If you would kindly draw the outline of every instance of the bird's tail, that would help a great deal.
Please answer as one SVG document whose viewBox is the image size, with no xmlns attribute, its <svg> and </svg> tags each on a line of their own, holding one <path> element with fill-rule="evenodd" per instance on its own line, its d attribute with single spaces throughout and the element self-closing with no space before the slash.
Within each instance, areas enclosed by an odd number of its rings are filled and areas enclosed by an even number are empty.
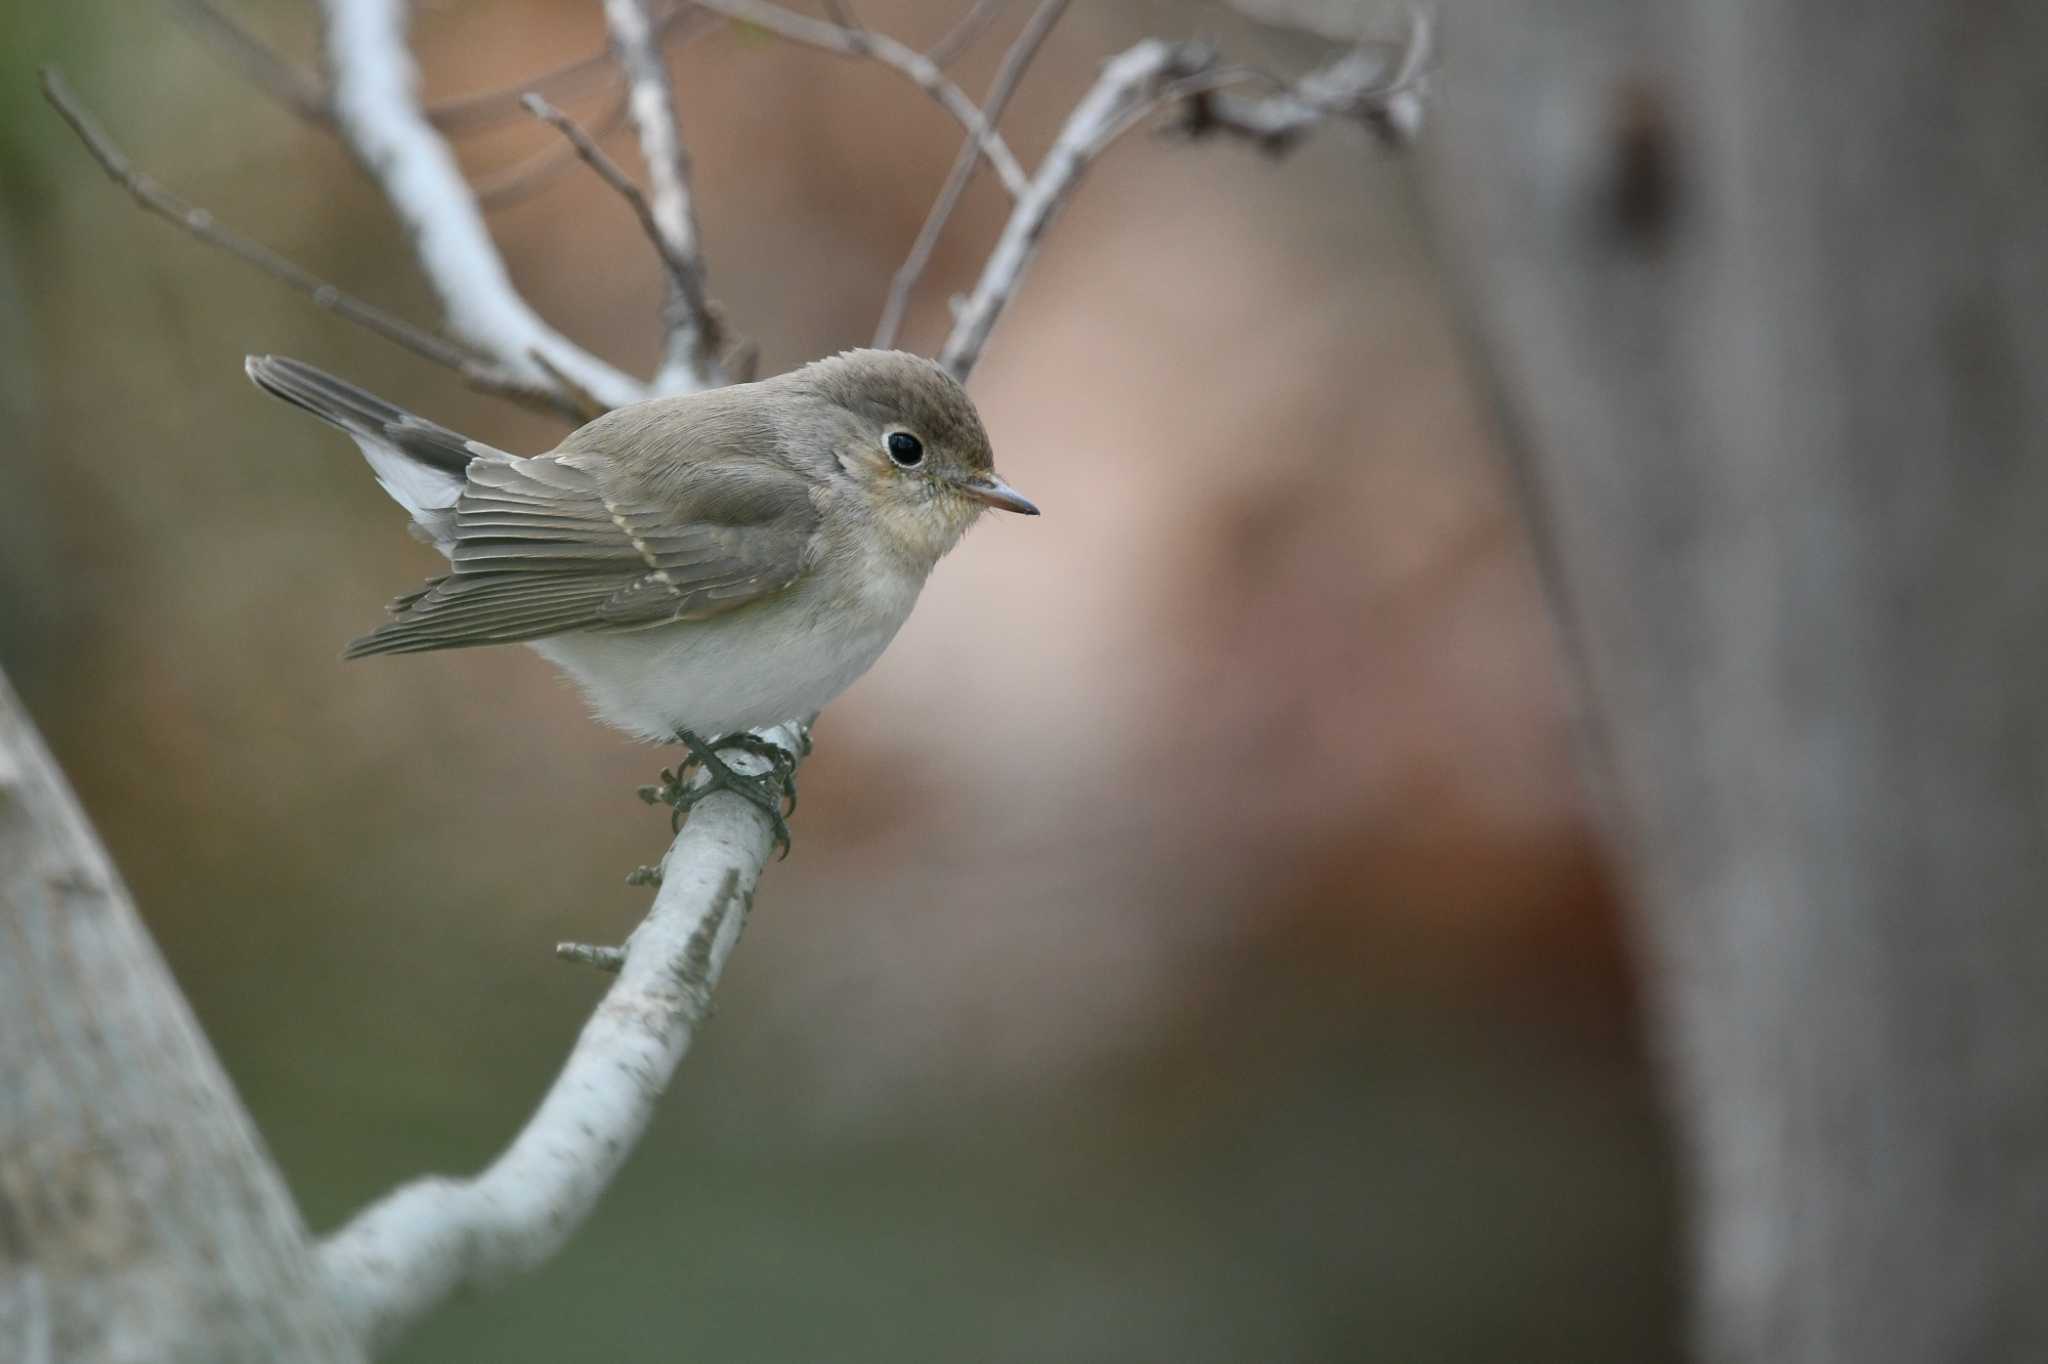
<svg viewBox="0 0 2048 1364">
<path fill-rule="evenodd" d="M 451 510 L 462 490 L 469 461 L 481 455 L 503 457 L 503 453 L 400 408 L 319 369 L 285 356 L 248 356 L 244 366 L 250 378 L 262 389 L 329 422 L 354 438 L 383 487 L 437 543 L 444 538 Z"/>
</svg>

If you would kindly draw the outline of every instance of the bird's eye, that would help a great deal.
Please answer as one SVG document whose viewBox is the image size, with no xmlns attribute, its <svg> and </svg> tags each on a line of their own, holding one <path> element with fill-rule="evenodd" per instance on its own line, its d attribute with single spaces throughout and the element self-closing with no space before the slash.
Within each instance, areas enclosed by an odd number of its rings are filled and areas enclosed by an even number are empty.
<svg viewBox="0 0 2048 1364">
<path fill-rule="evenodd" d="M 887 447 L 890 457 L 898 466 L 908 468 L 921 464 L 924 458 L 924 448 L 922 443 L 915 435 L 898 430 L 887 437 Z"/>
</svg>

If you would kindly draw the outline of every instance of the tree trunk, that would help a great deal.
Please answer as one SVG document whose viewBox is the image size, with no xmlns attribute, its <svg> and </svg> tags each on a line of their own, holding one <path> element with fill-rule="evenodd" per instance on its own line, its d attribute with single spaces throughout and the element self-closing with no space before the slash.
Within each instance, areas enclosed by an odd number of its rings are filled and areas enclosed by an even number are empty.
<svg viewBox="0 0 2048 1364">
<path fill-rule="evenodd" d="M 124 887 L 4 679 L 0 677 L 0 1359 L 30 1363 L 354 1361 L 362 1358 L 324 1295 L 304 1228 L 277 1173 L 149 938 Z"/>
<path fill-rule="evenodd" d="M 1588 688 L 1590 754 L 1641 902 L 1656 1008 L 1689 1154 L 1699 1287 L 1697 1334 L 1705 1359 L 1871 1363 L 2048 1358 L 2048 9 L 2025 3 L 1561 0 L 1544 4 L 1471 2 L 1453 10 L 1430 180 L 1483 357 L 1494 376 L 1567 635 Z"/>
</svg>

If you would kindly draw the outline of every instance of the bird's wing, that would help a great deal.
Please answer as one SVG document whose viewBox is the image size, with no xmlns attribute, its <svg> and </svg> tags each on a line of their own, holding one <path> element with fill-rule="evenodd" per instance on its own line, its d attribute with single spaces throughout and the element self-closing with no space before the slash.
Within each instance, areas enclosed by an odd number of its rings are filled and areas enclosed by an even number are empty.
<svg viewBox="0 0 2048 1364">
<path fill-rule="evenodd" d="M 719 614 L 787 589 L 805 570 L 821 520 L 808 482 L 793 470 L 760 463 L 700 462 L 676 469 L 657 508 L 647 494 L 607 491 L 601 461 L 588 455 L 474 459 L 454 511 L 450 572 L 391 604 L 394 619 L 346 647 L 348 657 L 518 642 L 574 631 L 628 630 Z"/>
</svg>

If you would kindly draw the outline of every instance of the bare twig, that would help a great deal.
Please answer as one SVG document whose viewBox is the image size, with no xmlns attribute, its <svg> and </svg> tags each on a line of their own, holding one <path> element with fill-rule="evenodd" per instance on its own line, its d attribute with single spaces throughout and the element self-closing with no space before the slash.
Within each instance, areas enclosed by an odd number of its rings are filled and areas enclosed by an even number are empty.
<svg viewBox="0 0 2048 1364">
<path fill-rule="evenodd" d="M 1401 44 L 1365 43 L 1274 95 L 1232 95 L 1215 87 L 1253 80 L 1272 86 L 1272 78 L 1247 68 L 1218 66 L 1213 52 L 1194 43 L 1173 47 L 1153 39 L 1140 43 L 1106 65 L 1100 78 L 1071 114 L 1031 182 L 1030 191 L 1018 201 L 974 289 L 960 309 L 939 362 L 964 381 L 1035 254 L 1048 226 L 1094 159 L 1119 137 L 1162 106 L 1176 102 L 1184 108 L 1182 132 L 1226 131 L 1252 137 L 1279 151 L 1316 123 L 1332 117 L 1354 117 L 1388 137 L 1406 138 L 1420 119 L 1423 80 L 1431 57 L 1431 27 L 1426 10 L 1410 9 L 1406 39 Z"/>
<path fill-rule="evenodd" d="M 950 113 L 974 139 L 1013 197 L 1022 197 L 1028 182 L 1019 162 L 980 110 L 942 71 L 935 61 L 892 38 L 870 30 L 856 30 L 789 10 L 766 0 L 694 0 L 702 7 L 773 33 L 788 40 L 849 58 L 872 58 L 909 79 Z"/>
<path fill-rule="evenodd" d="M 210 211 L 193 204 L 134 167 L 125 154 L 84 109 L 59 73 L 46 67 L 40 74 L 42 92 L 104 172 L 140 206 L 172 223 L 199 240 L 225 252 L 307 296 L 316 304 L 430 361 L 453 370 L 472 386 L 557 412 L 569 411 L 556 393 L 338 288 L 269 248 L 220 224 Z"/>
<path fill-rule="evenodd" d="M 574 142 L 550 143 L 531 155 L 488 176 L 473 180 L 472 186 L 480 206 L 489 211 L 520 202 L 546 185 L 562 171 L 582 159 Z M 616 97 L 585 133 L 596 144 L 624 125 L 629 95 L 622 87 Z"/>
<path fill-rule="evenodd" d="M 331 110 L 325 89 L 312 77 L 278 56 L 275 51 L 209 0 L 170 0 L 171 11 L 267 94 L 308 122 L 325 125 L 331 122 Z"/>
<path fill-rule="evenodd" d="M 1052 220 L 1077 187 L 1090 162 L 1103 149 L 1105 134 L 1124 125 L 1129 110 L 1146 106 L 1167 83 L 1202 72 L 1214 62 L 1207 47 L 1147 39 L 1107 62 L 1096 82 L 1070 114 L 1023 196 L 1019 199 L 973 291 L 961 309 L 939 358 L 942 365 L 963 382 L 971 371 L 996 322 L 1035 255 Z"/>
<path fill-rule="evenodd" d="M 598 146 L 594 139 L 570 118 L 536 94 L 526 96 L 526 106 L 533 115 L 556 129 L 567 139 L 575 155 L 592 168 L 633 210 L 669 275 L 672 291 L 681 297 L 692 288 L 701 296 L 701 275 L 698 268 L 677 254 L 676 248 L 658 220 L 655 210 L 640 187 Z M 715 315 L 711 315 L 711 340 L 719 339 Z"/>
<path fill-rule="evenodd" d="M 911 294 L 927 266 L 945 227 L 980 163 L 976 142 L 971 137 L 963 142 L 939 195 L 934 202 L 907 257 L 894 276 L 873 341 L 874 347 L 884 349 L 894 346 Z M 996 126 L 1021 80 L 1053 28 L 1067 9 L 1070 0 L 1042 0 L 1005 56 L 984 104 L 984 115 L 991 127 Z"/>
<path fill-rule="evenodd" d="M 1198 94 L 1183 101 L 1179 132 L 1192 136 L 1220 133 L 1248 138 L 1270 152 L 1281 152 L 1317 124 L 1332 117 L 1360 121 L 1389 143 L 1397 146 L 1411 139 L 1420 123 L 1425 76 L 1433 59 L 1433 26 L 1429 12 L 1418 7 L 1407 12 L 1407 31 L 1400 43 L 1365 40 L 1326 65 L 1271 94 L 1254 95 L 1223 91 Z"/>
<path fill-rule="evenodd" d="M 1008 0 L 976 0 L 972 7 L 955 22 L 953 26 L 926 50 L 926 56 L 939 67 L 946 67 L 976 43 L 1000 15 Z"/>
<path fill-rule="evenodd" d="M 655 393 L 693 392 L 722 382 L 716 359 L 722 344 L 720 323 L 707 299 L 700 240 L 691 193 L 689 157 L 682 139 L 668 69 L 655 37 L 645 0 L 603 0 L 614 51 L 629 84 L 629 112 L 638 133 L 652 193 L 634 198 L 647 209 L 641 218 L 668 271 L 670 287 L 664 314 L 666 337 L 664 360 L 650 388 Z"/>
<path fill-rule="evenodd" d="M 627 942 L 617 975 L 541 1104 L 504 1153 L 473 1178 L 429 1178 L 399 1188 L 360 1214 L 322 1244 L 321 1263 L 344 1316 L 373 1347 L 387 1345 L 439 1303 L 461 1290 L 486 1287 L 544 1263 L 580 1225 L 627 1158 L 709 1008 L 710 998 L 739 935 L 772 840 L 766 815 L 744 800 L 720 792 L 697 804 L 663 860 L 661 884 L 648 914 Z M 801 747 L 796 726 L 762 732 L 792 753 Z M 753 771 L 768 765 L 755 755 L 730 752 L 727 760 Z M 610 951 L 566 954 L 604 969 Z"/>
<path fill-rule="evenodd" d="M 422 115 L 415 93 L 416 72 L 405 44 L 405 7 L 401 0 L 320 0 L 326 23 L 325 45 L 336 126 L 362 166 L 377 183 L 412 238 L 418 258 L 442 302 L 449 329 L 531 384 L 546 385 L 549 371 L 534 361 L 536 353 L 611 408 L 645 397 L 645 386 L 552 330 L 517 292 L 449 147 Z"/>
<path fill-rule="evenodd" d="M 618 974 L 626 961 L 626 950 L 622 948 L 564 941 L 555 946 L 555 955 L 560 959 L 589 967 L 608 974 Z"/>
</svg>

